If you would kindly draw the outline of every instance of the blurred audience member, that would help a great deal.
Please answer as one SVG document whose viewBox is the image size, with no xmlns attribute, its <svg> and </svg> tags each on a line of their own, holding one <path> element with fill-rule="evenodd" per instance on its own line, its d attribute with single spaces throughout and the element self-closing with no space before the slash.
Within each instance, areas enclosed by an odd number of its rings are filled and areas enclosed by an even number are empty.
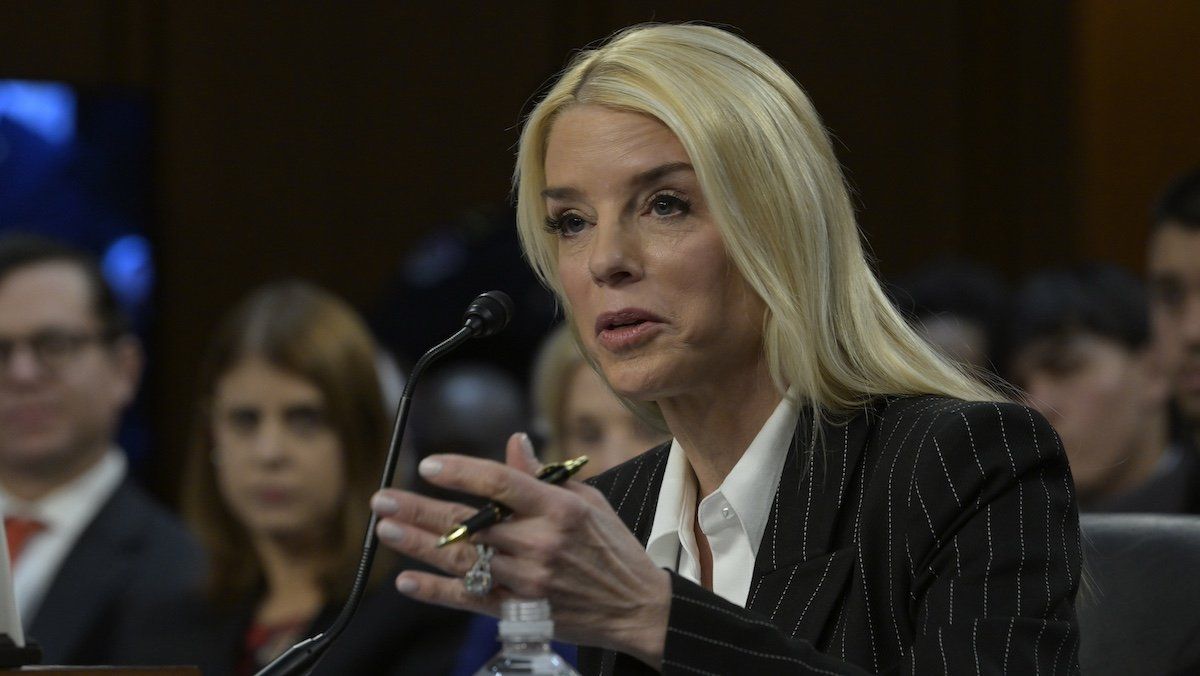
<svg viewBox="0 0 1200 676">
<path fill-rule="evenodd" d="M 533 375 L 534 428 L 541 456 L 547 462 L 557 462 L 587 454 L 590 460 L 576 477 L 581 479 L 598 474 L 669 440 L 670 436 L 653 428 L 624 406 L 582 355 L 567 325 L 561 324 L 546 337 L 536 356 Z M 496 619 L 480 615 L 473 618 L 456 665 L 452 676 L 470 676 L 499 650 Z M 577 648 L 564 644 L 555 644 L 555 651 L 574 662 Z"/>
<path fill-rule="evenodd" d="M 210 568 L 207 589 L 149 606 L 124 634 L 128 662 L 200 664 L 205 674 L 252 674 L 296 641 L 328 628 L 349 592 L 369 516 L 367 505 L 382 468 L 390 426 L 377 369 L 377 348 L 360 318 L 338 298 L 304 282 L 282 282 L 262 288 L 239 305 L 219 328 L 201 369 L 199 415 L 190 445 L 184 496 L 185 513 L 209 550 Z M 417 603 L 399 595 L 388 583 L 391 571 L 387 559 L 376 561 L 371 588 L 353 621 L 313 673 L 330 674 L 436 673 L 448 667 L 467 616 Z"/>
<path fill-rule="evenodd" d="M 894 303 L 927 341 L 958 362 L 987 371 L 995 371 L 992 364 L 998 320 L 1003 311 L 1004 287 L 998 275 L 990 270 L 965 261 L 947 260 L 930 264 L 888 286 L 888 291 Z"/>
<path fill-rule="evenodd" d="M 498 367 L 480 361 L 460 361 L 432 369 L 418 387 L 420 395 L 414 395 L 409 429 L 417 461 L 429 455 L 441 453 L 453 453 L 504 461 L 503 448 L 512 431 L 524 428 L 528 419 L 524 393 L 518 380 Z M 441 490 L 416 476 L 415 490 L 435 498 L 472 501 L 473 497 Z"/>
<path fill-rule="evenodd" d="M 387 284 L 382 301 L 370 318 L 383 344 L 410 364 L 459 327 L 467 304 L 479 293 L 493 289 L 505 290 L 514 300 L 515 312 L 505 330 L 484 340 L 466 342 L 442 363 L 445 367 L 459 362 L 484 363 L 503 369 L 524 391 L 535 346 L 555 320 L 556 306 L 552 296 L 524 262 L 518 239 L 512 206 L 461 211 L 445 222 L 435 224 L 405 255 L 394 278 Z"/>
<path fill-rule="evenodd" d="M 566 324 L 555 329 L 543 342 L 534 365 L 533 390 L 535 410 L 534 429 L 543 440 L 540 453 L 549 463 L 584 455 L 589 455 L 589 463 L 579 472 L 582 478 L 598 474 L 670 439 L 669 435 L 656 429 L 636 416 L 618 400 L 604 381 L 583 358 Z"/>
<path fill-rule="evenodd" d="M 1012 380 L 1027 392 L 1028 403 L 1046 416 L 1060 434 L 1069 458 L 1081 509 L 1092 511 L 1180 512 L 1200 510 L 1200 470 L 1193 458 L 1172 442 L 1168 433 L 1167 382 L 1159 356 L 1152 348 L 1145 290 L 1136 278 L 1113 265 L 1092 265 L 1066 270 L 1045 271 L 1031 277 L 1016 296 L 1009 321 L 1008 364 Z"/>
<path fill-rule="evenodd" d="M 88 255 L 53 241 L 13 234 L 0 239 L 0 506 L 3 511 L 18 603 L 29 637 L 41 644 L 46 664 L 104 663 L 110 660 L 111 628 L 130 604 L 186 587 L 199 572 L 200 550 L 181 524 L 134 485 L 127 476 L 127 458 L 113 441 L 122 412 L 135 396 L 142 367 L 142 353 L 98 267 Z"/>
<path fill-rule="evenodd" d="M 1170 379 L 1174 405 L 1180 418 L 1176 437 L 1190 446 L 1192 451 L 1200 455 L 1200 167 L 1176 179 L 1160 199 L 1154 212 L 1154 225 L 1150 240 L 1148 262 L 1153 328 L 1158 348 L 1163 354 Z"/>
</svg>

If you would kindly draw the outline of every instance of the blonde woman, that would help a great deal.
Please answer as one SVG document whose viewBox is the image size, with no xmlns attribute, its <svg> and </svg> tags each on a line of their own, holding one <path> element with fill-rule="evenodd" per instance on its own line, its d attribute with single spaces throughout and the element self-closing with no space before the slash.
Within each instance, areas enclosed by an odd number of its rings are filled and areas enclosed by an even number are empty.
<svg viewBox="0 0 1200 676">
<path fill-rule="evenodd" d="M 538 483 L 528 437 L 518 434 L 509 441 L 507 466 L 455 456 L 427 457 L 419 470 L 432 483 L 500 500 L 514 510 L 513 518 L 476 534 L 473 542 L 495 548 L 489 565 L 496 584 L 487 594 L 473 594 L 456 578 L 405 571 L 396 586 L 414 598 L 494 614 L 505 596 L 550 598 L 558 636 L 584 645 L 579 658 L 584 673 L 1059 673 L 1076 671 L 1078 631 L 1072 607 L 1079 578 L 1079 533 L 1069 471 L 1055 434 L 1040 416 L 1002 398 L 941 358 L 914 334 L 888 303 L 866 261 L 851 205 L 831 144 L 811 104 L 791 77 L 753 45 L 723 30 L 701 25 L 635 27 L 578 56 L 524 123 L 517 166 L 518 226 L 530 263 L 562 300 L 583 348 L 616 393 L 664 420 L 673 440 L 592 480 L 560 487 Z M 436 549 L 437 536 L 473 510 L 389 489 L 372 499 L 386 543 L 459 577 L 477 563 L 477 549 L 464 543 Z"/>
</svg>

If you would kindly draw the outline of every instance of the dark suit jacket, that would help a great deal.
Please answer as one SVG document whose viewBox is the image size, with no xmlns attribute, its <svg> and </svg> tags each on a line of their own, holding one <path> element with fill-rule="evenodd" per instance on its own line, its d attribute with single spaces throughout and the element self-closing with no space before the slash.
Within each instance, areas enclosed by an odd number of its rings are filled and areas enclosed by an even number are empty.
<svg viewBox="0 0 1200 676">
<path fill-rule="evenodd" d="M 202 550 L 179 521 L 151 499 L 127 478 L 118 488 L 85 529 L 67 556 L 30 624 L 28 633 L 43 649 L 43 664 L 106 664 L 112 659 L 113 628 L 118 625 L 125 610 L 143 600 L 174 593 L 194 585 L 200 574 L 204 559 Z"/>
<path fill-rule="evenodd" d="M 400 595 L 389 583 L 368 592 L 348 626 L 311 673 L 315 676 L 429 674 L 448 674 L 470 615 L 457 611 L 423 604 Z M 184 595 L 164 599 L 135 611 L 135 617 L 121 632 L 119 663 L 139 665 L 197 665 L 206 676 L 228 676 L 233 673 L 258 599 L 250 598 L 225 608 L 215 608 L 198 590 Z M 306 638 L 329 628 L 342 606 L 335 604 L 326 607 L 304 632 Z"/>
<path fill-rule="evenodd" d="M 1081 569 L 1078 519 L 1067 462 L 1055 433 L 1040 415 L 1013 404 L 974 403 L 929 396 L 884 398 L 846 421 L 823 423 L 816 451 L 807 451 L 813 428 L 802 414 L 757 555 L 745 610 L 672 573 L 672 599 L 662 672 L 680 674 L 1039 673 L 1045 675 L 1077 672 L 1078 634 L 1073 607 Z M 651 529 L 670 445 L 663 445 L 592 480 L 644 544 Z M 584 674 L 639 674 L 652 670 L 626 655 L 590 648 L 579 651 Z"/>
</svg>

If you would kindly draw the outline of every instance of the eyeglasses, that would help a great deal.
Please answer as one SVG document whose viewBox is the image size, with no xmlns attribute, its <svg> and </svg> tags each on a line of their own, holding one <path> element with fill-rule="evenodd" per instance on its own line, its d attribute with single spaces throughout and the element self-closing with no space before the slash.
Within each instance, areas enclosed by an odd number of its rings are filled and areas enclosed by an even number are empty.
<svg viewBox="0 0 1200 676">
<path fill-rule="evenodd" d="M 38 362 L 43 368 L 55 372 L 65 366 L 86 346 L 92 343 L 106 343 L 112 338 L 104 332 L 73 331 L 58 329 L 48 329 L 36 332 L 26 337 L 14 338 L 0 337 L 0 368 L 5 373 L 9 372 L 12 357 L 21 345 L 27 345 Z"/>
</svg>

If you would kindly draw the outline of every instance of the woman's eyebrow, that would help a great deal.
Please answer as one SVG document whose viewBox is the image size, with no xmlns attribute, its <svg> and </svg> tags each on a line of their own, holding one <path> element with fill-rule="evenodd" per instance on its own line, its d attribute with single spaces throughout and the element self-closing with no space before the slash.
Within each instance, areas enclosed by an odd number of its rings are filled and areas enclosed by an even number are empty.
<svg viewBox="0 0 1200 676">
<path fill-rule="evenodd" d="M 577 189 L 569 187 L 548 187 L 541 192 L 542 197 L 548 199 L 552 199 L 567 200 L 577 198 L 582 194 Z"/>
<path fill-rule="evenodd" d="M 663 164 L 638 173 L 630 179 L 629 185 L 635 188 L 641 187 L 655 182 L 669 175 L 680 172 L 694 172 L 694 167 L 688 162 L 678 161 Z M 559 187 L 551 186 L 541 191 L 542 198 L 566 200 L 575 199 L 581 197 L 581 192 L 574 187 Z"/>
<path fill-rule="evenodd" d="M 629 184 L 634 187 L 641 187 L 656 182 L 669 175 L 680 172 L 694 172 L 694 168 L 689 162 L 678 161 L 663 164 L 645 171 L 639 173 L 630 180 Z"/>
</svg>

